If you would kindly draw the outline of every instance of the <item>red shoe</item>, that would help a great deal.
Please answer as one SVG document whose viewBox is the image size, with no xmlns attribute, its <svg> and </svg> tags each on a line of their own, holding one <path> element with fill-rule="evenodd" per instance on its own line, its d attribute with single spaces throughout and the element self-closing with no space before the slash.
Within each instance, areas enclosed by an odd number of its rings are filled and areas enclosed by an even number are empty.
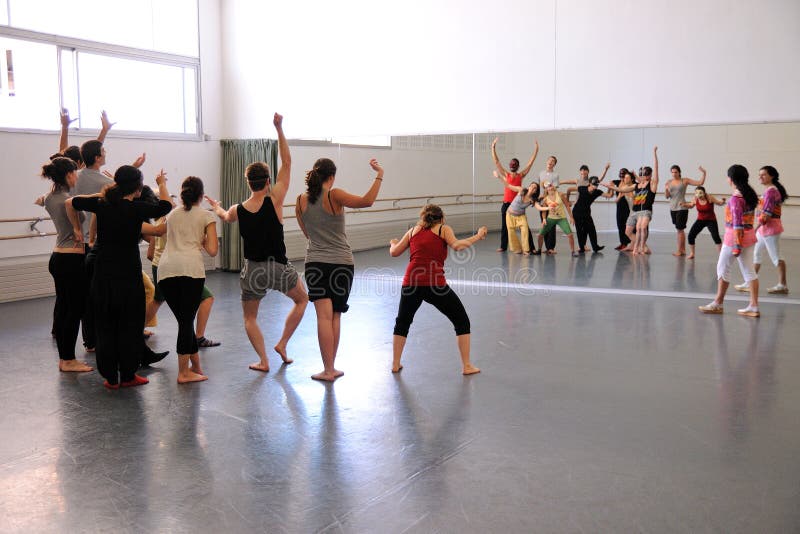
<svg viewBox="0 0 800 534">
<path fill-rule="evenodd" d="M 129 381 L 124 381 L 119 384 L 119 386 L 124 388 L 127 387 L 133 387 L 148 384 L 149 380 L 146 378 L 135 374 L 133 379 Z"/>
<path fill-rule="evenodd" d="M 116 390 L 120 388 L 120 384 L 112 384 L 107 381 L 109 380 L 105 380 L 103 384 L 104 386 L 105 387 L 112 390 Z"/>
</svg>

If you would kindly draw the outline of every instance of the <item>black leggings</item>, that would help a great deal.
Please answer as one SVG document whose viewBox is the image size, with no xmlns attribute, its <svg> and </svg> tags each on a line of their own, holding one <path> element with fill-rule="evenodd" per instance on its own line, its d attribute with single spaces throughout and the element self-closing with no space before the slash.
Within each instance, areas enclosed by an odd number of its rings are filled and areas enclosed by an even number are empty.
<svg viewBox="0 0 800 534">
<path fill-rule="evenodd" d="M 577 236 L 578 238 L 579 250 L 583 250 L 585 247 L 588 235 L 593 250 L 597 251 L 599 246 L 597 240 L 597 234 L 594 222 L 590 214 L 573 213 Z"/>
<path fill-rule="evenodd" d="M 98 372 L 112 384 L 116 384 L 120 381 L 131 381 L 140 363 L 143 344 L 144 315 L 145 311 L 144 288 L 141 273 L 137 272 L 134 276 L 112 278 L 95 276 L 91 285 L 91 294 L 96 322 L 96 353 Z"/>
<path fill-rule="evenodd" d="M 82 334 L 84 346 L 88 349 L 94 349 L 96 344 L 95 306 L 92 301 L 91 291 L 87 291 L 85 297 L 84 313 L 82 319 Z M 84 274 L 87 286 L 91 287 L 97 255 L 87 244 L 85 248 Z"/>
<path fill-rule="evenodd" d="M 194 321 L 202 298 L 202 294 L 205 278 L 193 278 L 185 276 L 169 277 L 158 282 L 168 305 L 175 316 L 178 323 L 177 354 L 182 355 L 191 355 L 198 352 L 198 346 L 194 328 Z"/>
<path fill-rule="evenodd" d="M 508 234 L 506 220 L 506 213 L 511 202 L 503 202 L 501 206 L 501 216 L 500 249 L 506 250 L 508 246 Z"/>
<path fill-rule="evenodd" d="M 394 330 L 394 335 L 407 337 L 410 326 L 418 309 L 423 301 L 427 302 L 435 307 L 453 323 L 456 335 L 458 336 L 470 333 L 470 323 L 469 318 L 463 305 L 456 293 L 447 285 L 438 287 L 434 286 L 404 286 L 401 290 L 401 296 L 398 313 Z"/>
<path fill-rule="evenodd" d="M 688 237 L 688 244 L 694 246 L 697 235 L 701 232 L 703 228 L 708 228 L 714 242 L 717 245 L 721 244 L 717 221 L 715 220 L 696 220 L 691 227 Z"/>
<path fill-rule="evenodd" d="M 49 265 L 49 271 L 54 279 L 56 294 L 53 331 L 55 335 L 60 360 L 75 360 L 75 346 L 88 292 L 84 268 L 84 254 L 62 253 L 55 252 L 51 254 Z"/>
</svg>

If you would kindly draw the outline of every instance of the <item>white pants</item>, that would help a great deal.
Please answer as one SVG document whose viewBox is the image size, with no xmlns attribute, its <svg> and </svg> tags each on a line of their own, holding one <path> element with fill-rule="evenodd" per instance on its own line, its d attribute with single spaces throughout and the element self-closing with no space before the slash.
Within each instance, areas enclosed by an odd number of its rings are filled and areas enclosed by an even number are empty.
<svg viewBox="0 0 800 534">
<path fill-rule="evenodd" d="M 738 258 L 733 255 L 733 247 L 725 245 L 723 245 L 721 249 L 718 261 L 717 270 L 718 281 L 720 279 L 730 283 L 730 270 L 734 259 L 738 260 L 740 270 L 745 282 L 749 282 L 758 278 L 753 267 L 753 259 L 754 247 L 750 246 L 742 249 Z"/>
<path fill-rule="evenodd" d="M 757 241 L 755 246 L 753 262 L 757 264 L 761 264 L 764 251 L 765 248 L 773 264 L 777 267 L 780 260 L 784 260 L 780 253 L 780 234 L 778 234 L 767 236 L 763 236 L 759 233 L 756 233 Z"/>
</svg>

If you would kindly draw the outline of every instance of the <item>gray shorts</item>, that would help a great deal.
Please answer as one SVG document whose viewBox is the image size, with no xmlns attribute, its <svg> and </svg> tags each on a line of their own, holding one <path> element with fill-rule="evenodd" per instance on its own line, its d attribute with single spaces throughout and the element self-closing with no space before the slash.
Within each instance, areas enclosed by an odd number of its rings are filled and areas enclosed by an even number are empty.
<svg viewBox="0 0 800 534">
<path fill-rule="evenodd" d="M 652 211 L 648 210 L 644 210 L 642 211 L 630 212 L 629 216 L 626 221 L 626 226 L 635 227 L 638 219 L 645 217 L 652 220 Z"/>
<path fill-rule="evenodd" d="M 298 284 L 298 273 L 290 262 L 283 264 L 270 260 L 262 262 L 253 261 L 245 259 L 245 263 L 240 275 L 241 298 L 243 301 L 250 300 L 261 300 L 266 294 L 267 290 L 275 290 L 286 294 Z"/>
</svg>

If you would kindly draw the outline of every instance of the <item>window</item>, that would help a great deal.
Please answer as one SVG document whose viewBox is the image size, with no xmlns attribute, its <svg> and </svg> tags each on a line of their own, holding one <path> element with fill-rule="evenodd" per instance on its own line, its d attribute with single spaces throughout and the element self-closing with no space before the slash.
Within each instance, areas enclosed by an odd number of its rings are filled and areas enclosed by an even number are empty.
<svg viewBox="0 0 800 534">
<path fill-rule="evenodd" d="M 74 45 L 66 46 L 54 43 L 40 42 L 38 34 L 30 40 L 4 37 L 0 27 L 0 128 L 55 130 L 59 129 L 58 110 L 65 106 L 76 120 L 71 126 L 82 129 L 100 129 L 100 112 L 105 109 L 116 124 L 114 131 L 118 133 L 140 133 L 197 137 L 199 133 L 198 60 L 125 50 L 126 53 L 104 52 L 93 44 L 70 40 Z"/>
<path fill-rule="evenodd" d="M 0 0 L 0 22 L 21 29 L 146 50 L 162 52 L 198 58 L 198 23 L 197 0 L 126 1 L 116 0 L 82 0 L 78 2 L 67 2 L 63 0 Z"/>
<path fill-rule="evenodd" d="M 0 128 L 35 130 L 59 130 L 58 110 L 65 106 L 76 120 L 71 126 L 82 129 L 100 129 L 100 112 L 105 109 L 116 124 L 114 133 L 161 135 L 198 138 L 201 131 L 199 120 L 199 45 L 197 0 L 178 0 L 141 2 L 121 0 L 83 0 L 77 4 L 58 0 L 0 0 Z"/>
<path fill-rule="evenodd" d="M 55 46 L 18 40 L 7 39 L 0 36 L 0 127 L 35 129 L 58 129 L 59 93 L 57 55 Z"/>
</svg>

